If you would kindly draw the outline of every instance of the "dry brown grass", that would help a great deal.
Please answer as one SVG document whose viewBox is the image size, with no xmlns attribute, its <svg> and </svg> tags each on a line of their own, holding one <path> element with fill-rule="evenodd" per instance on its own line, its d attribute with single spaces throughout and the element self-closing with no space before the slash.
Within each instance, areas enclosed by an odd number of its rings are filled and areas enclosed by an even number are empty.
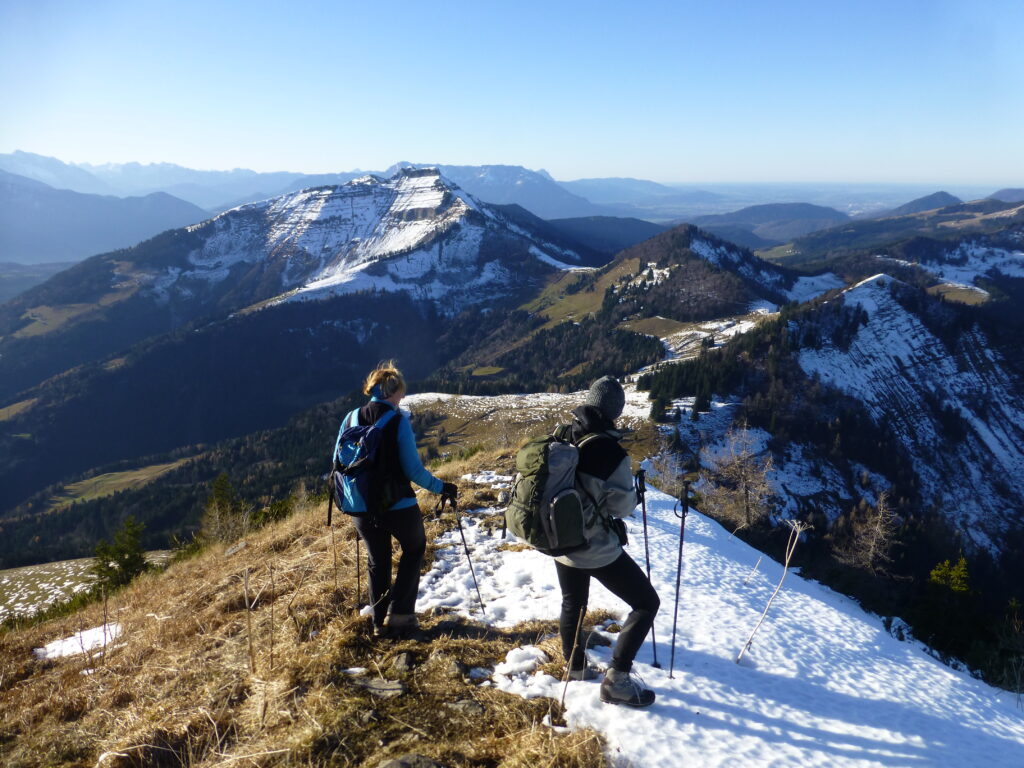
<svg viewBox="0 0 1024 768">
<path fill-rule="evenodd" d="M 7 421 L 12 419 L 30 409 L 38 400 L 38 398 L 30 398 L 13 404 L 0 409 L 0 422 Z"/>
<path fill-rule="evenodd" d="M 336 583 L 332 538 L 324 523 L 324 509 L 306 504 L 290 518 L 249 536 L 244 547 L 228 557 L 220 546 L 158 574 L 145 576 L 110 602 L 111 619 L 123 625 L 123 633 L 107 652 L 41 662 L 31 649 L 103 622 L 103 606 L 94 604 L 75 616 L 0 635 L 0 763 L 10 768 L 37 766 L 278 766 L 376 765 L 388 758 L 412 751 L 436 758 L 447 766 L 509 766 L 588 768 L 606 765 L 601 740 L 593 731 L 558 734 L 540 723 L 547 715 L 560 722 L 559 703 L 544 699 L 527 701 L 475 683 L 464 674 L 469 667 L 494 665 L 512 648 L 527 642 L 552 643 L 554 620 L 500 631 L 447 615 L 421 617 L 425 641 L 374 639 L 367 618 L 355 615 L 355 532 L 345 518 L 335 530 L 338 570 Z M 359 683 L 370 676 L 403 681 L 409 692 L 394 699 L 377 699 Z M 454 462 L 438 470 L 448 480 L 511 454 L 498 450 L 469 465 Z M 417 665 L 408 673 L 391 669 L 396 654 L 410 650 Z M 465 489 L 463 504 L 478 505 L 493 491 Z M 464 699 L 479 703 L 478 711 L 453 711 L 448 705 Z M 428 541 L 452 520 L 432 521 L 427 515 Z M 354 666 L 367 669 L 364 677 L 345 672 Z M 249 614 L 244 591 L 246 570 L 249 575 Z M 554 665 L 561 662 L 556 647 L 550 650 Z M 434 496 L 420 501 L 428 512 Z"/>
<path fill-rule="evenodd" d="M 957 285 L 949 284 L 942 284 L 927 288 L 927 292 L 932 295 L 939 295 L 950 301 L 974 306 L 986 303 L 991 298 L 988 293 Z"/>
</svg>

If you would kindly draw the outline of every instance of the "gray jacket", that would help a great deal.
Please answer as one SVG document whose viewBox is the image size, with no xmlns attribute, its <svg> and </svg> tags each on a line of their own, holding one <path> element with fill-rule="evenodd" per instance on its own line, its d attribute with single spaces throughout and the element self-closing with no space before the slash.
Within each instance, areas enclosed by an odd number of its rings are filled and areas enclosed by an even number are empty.
<svg viewBox="0 0 1024 768">
<path fill-rule="evenodd" d="M 633 513 L 637 503 L 629 457 L 619 444 L 621 434 L 591 406 L 583 406 L 574 410 L 573 443 L 588 434 L 603 434 L 602 438 L 589 440 L 581 446 L 577 480 L 583 502 L 585 535 L 589 546 L 555 558 L 558 562 L 571 567 L 587 569 L 599 568 L 614 562 L 623 551 L 616 534 L 610 528 L 607 521 L 611 518 L 625 518 Z"/>
</svg>

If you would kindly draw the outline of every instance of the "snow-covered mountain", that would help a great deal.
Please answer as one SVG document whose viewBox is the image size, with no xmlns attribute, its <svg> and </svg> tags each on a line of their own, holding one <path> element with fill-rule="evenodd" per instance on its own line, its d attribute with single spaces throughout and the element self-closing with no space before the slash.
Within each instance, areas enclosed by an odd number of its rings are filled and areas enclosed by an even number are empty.
<svg viewBox="0 0 1024 768">
<path fill-rule="evenodd" d="M 815 276 L 802 276 L 798 277 L 731 244 L 705 237 L 697 236 L 691 242 L 690 249 L 710 264 L 736 274 L 753 283 L 780 294 L 790 301 L 804 302 L 831 289 L 842 287 L 843 281 L 831 272 Z"/>
<path fill-rule="evenodd" d="M 499 305 L 504 298 L 529 294 L 553 271 L 580 267 L 586 248 L 573 249 L 569 241 L 520 208 L 502 209 L 477 201 L 433 169 L 404 169 L 388 180 L 369 175 L 341 186 L 315 188 L 235 208 L 197 225 L 167 232 L 132 248 L 92 257 L 0 307 L 0 397 L 13 394 L 71 367 L 98 359 L 202 317 L 205 323 L 217 322 L 240 310 L 302 300 L 324 299 L 366 291 L 398 292 L 431 303 L 439 315 L 454 315 L 471 304 Z"/>
<path fill-rule="evenodd" d="M 744 293 L 750 309 L 776 309 L 777 305 L 791 301 L 804 302 L 829 290 L 842 287 L 844 281 L 834 274 L 802 275 L 757 257 L 748 250 L 691 225 L 680 225 L 625 250 L 618 257 L 619 261 L 637 258 L 644 264 L 658 264 L 665 273 L 655 281 L 655 286 L 662 286 L 653 292 L 645 286 L 636 299 L 635 311 L 643 311 L 663 299 L 656 311 L 678 320 L 707 319 L 742 313 L 747 307 L 737 308 L 740 292 Z M 720 295 L 727 305 L 700 317 L 673 315 L 670 307 L 663 306 L 665 299 L 686 305 L 685 294 L 693 294 L 693 300 L 705 305 L 708 299 L 719 294 L 693 268 L 702 264 L 704 273 L 714 273 L 716 277 L 742 286 Z M 670 290 L 670 296 L 657 296 Z"/>
<path fill-rule="evenodd" d="M 172 266 L 144 275 L 145 290 L 163 300 L 188 299 L 231 276 L 234 283 L 259 285 L 250 301 L 318 299 L 364 290 L 405 291 L 420 299 L 444 300 L 441 309 L 496 299 L 514 292 L 528 274 L 581 267 L 581 255 L 565 245 L 551 242 L 506 213 L 476 200 L 434 169 L 403 169 L 389 179 L 368 175 L 341 186 L 313 188 L 237 208 L 187 230 L 196 245 Z"/>
<path fill-rule="evenodd" d="M 801 349 L 798 363 L 808 373 L 861 400 L 877 423 L 884 423 L 897 434 L 907 450 L 920 483 L 921 500 L 942 511 L 973 546 L 996 552 L 1001 533 L 1021 524 L 1024 496 L 1014 478 L 1024 477 L 1024 408 L 1021 403 L 1021 384 L 981 329 L 975 326 L 943 338 L 920 315 L 904 306 L 900 296 L 913 297 L 916 291 L 885 275 L 877 275 L 845 291 L 841 299 L 845 306 L 860 308 L 863 319 L 845 349 L 827 341 L 819 348 Z"/>
</svg>

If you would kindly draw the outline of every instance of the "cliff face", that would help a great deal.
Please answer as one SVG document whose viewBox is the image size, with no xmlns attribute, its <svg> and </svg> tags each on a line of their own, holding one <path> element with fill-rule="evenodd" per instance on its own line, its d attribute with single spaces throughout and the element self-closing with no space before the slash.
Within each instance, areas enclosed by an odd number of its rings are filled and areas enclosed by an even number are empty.
<svg viewBox="0 0 1024 768">
<path fill-rule="evenodd" d="M 908 289 L 890 276 L 877 275 L 846 291 L 842 300 L 865 311 L 867 320 L 856 331 L 845 350 L 830 345 L 801 351 L 798 359 L 803 370 L 861 400 L 876 421 L 891 426 L 907 449 L 920 480 L 921 498 L 943 512 L 972 545 L 997 552 L 999 536 L 1010 527 L 1021 523 L 1024 495 L 1013 479 L 1024 477 L 1024 415 L 1020 399 L 1021 383 L 979 327 L 971 327 L 943 337 L 898 298 Z"/>
</svg>

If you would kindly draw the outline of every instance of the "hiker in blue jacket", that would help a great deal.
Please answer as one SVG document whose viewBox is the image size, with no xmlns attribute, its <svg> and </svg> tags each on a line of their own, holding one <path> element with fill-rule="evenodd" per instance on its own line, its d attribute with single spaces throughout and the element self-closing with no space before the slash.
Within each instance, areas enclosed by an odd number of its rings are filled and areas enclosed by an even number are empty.
<svg viewBox="0 0 1024 768">
<path fill-rule="evenodd" d="M 386 422 L 379 450 L 379 465 L 384 471 L 381 481 L 387 484 L 386 498 L 397 499 L 384 511 L 370 516 L 362 499 L 345 499 L 341 508 L 351 516 L 358 534 L 366 544 L 368 552 L 369 585 L 375 635 L 411 632 L 418 628 L 415 605 L 425 547 L 425 533 L 421 514 L 411 482 L 431 491 L 455 498 L 458 488 L 432 475 L 422 464 L 410 422 L 400 410 L 399 405 L 406 392 L 406 381 L 391 360 L 377 366 L 367 377 L 362 391 L 372 398 L 364 406 L 349 413 L 342 422 L 340 433 L 347 427 L 374 424 L 390 410 L 398 413 Z M 397 574 L 392 585 L 392 536 L 397 540 L 401 548 Z"/>
</svg>

